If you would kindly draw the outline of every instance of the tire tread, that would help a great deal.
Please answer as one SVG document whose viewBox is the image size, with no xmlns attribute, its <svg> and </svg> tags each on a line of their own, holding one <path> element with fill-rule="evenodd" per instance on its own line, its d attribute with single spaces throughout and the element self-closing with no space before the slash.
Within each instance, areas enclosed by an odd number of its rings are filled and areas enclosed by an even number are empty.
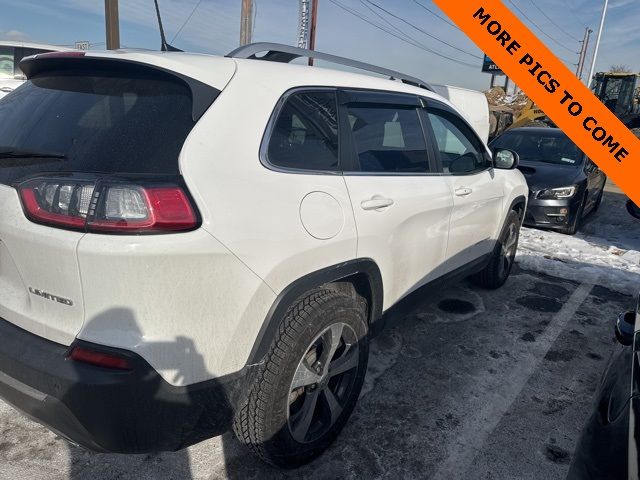
<svg viewBox="0 0 640 480">
<path fill-rule="evenodd" d="M 286 350 L 293 349 L 297 339 L 308 325 L 308 321 L 312 311 L 321 308 L 323 304 L 332 299 L 341 297 L 350 298 L 345 294 L 333 289 L 323 287 L 308 292 L 289 308 L 278 328 L 271 346 L 245 400 L 235 415 L 233 428 L 239 440 L 244 444 L 256 455 L 267 463 L 275 464 L 273 455 L 265 449 L 262 433 L 265 429 L 266 408 L 276 380 L 282 373 L 283 362 L 286 357 Z"/>
</svg>

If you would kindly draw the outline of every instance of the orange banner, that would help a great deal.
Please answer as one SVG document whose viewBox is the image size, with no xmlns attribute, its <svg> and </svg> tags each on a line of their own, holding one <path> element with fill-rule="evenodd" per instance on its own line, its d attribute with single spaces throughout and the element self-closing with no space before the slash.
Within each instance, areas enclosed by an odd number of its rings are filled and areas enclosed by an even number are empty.
<svg viewBox="0 0 640 480">
<path fill-rule="evenodd" d="M 581 81 L 499 0 L 433 0 L 502 70 L 512 80 L 573 140 L 575 144 L 607 174 L 636 204 L 640 206 L 640 142 L 609 109 L 605 107 Z"/>
</svg>

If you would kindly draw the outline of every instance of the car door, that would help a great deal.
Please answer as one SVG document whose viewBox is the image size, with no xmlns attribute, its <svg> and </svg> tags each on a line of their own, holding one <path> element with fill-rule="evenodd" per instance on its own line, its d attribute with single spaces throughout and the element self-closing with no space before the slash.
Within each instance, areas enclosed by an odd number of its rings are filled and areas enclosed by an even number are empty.
<svg viewBox="0 0 640 480">
<path fill-rule="evenodd" d="M 445 105 L 429 101 L 426 112 L 443 173 L 452 193 L 454 205 L 450 223 L 448 247 L 446 253 L 448 265 L 451 270 L 466 265 L 492 251 L 501 225 L 503 208 L 504 188 L 499 176 L 493 171 L 491 158 L 485 146 L 472 129 L 457 113 Z"/>
<path fill-rule="evenodd" d="M 343 174 L 352 203 L 358 234 L 357 257 L 369 257 L 375 260 L 382 272 L 385 309 L 402 297 L 431 279 L 445 258 L 449 225 L 449 218 L 453 205 L 452 195 L 447 180 L 435 172 L 434 154 L 427 145 L 419 113 L 419 99 L 413 95 L 368 91 L 342 91 L 339 97 L 341 105 L 342 155 Z"/>
</svg>

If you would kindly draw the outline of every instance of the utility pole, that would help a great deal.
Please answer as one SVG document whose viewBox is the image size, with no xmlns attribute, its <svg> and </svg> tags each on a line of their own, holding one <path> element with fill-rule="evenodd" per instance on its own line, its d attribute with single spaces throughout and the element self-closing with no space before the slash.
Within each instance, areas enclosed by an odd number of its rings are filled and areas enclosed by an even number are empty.
<svg viewBox="0 0 640 480">
<path fill-rule="evenodd" d="M 240 39 L 240 46 L 246 45 L 251 43 L 252 39 L 253 19 L 253 0 L 242 0 L 241 18 Z"/>
<path fill-rule="evenodd" d="M 299 18 L 298 39 L 297 46 L 300 48 L 307 49 L 308 47 L 309 32 L 310 20 L 310 0 L 299 0 Z"/>
<path fill-rule="evenodd" d="M 580 43 L 582 44 L 580 52 L 579 61 L 577 66 L 576 75 L 581 81 L 582 79 L 584 65 L 586 57 L 586 54 L 588 50 L 589 40 L 590 36 L 593 31 L 587 26 L 585 30 L 585 35 L 583 41 Z"/>
<path fill-rule="evenodd" d="M 120 49 L 119 23 L 118 0 L 105 0 L 105 16 L 106 38 L 106 48 L 109 50 Z"/>
<path fill-rule="evenodd" d="M 309 50 L 315 50 L 316 27 L 317 23 L 318 0 L 312 0 L 311 23 L 309 39 Z M 312 67 L 314 63 L 313 58 L 309 58 L 308 64 Z"/>
<path fill-rule="evenodd" d="M 594 52 L 591 66 L 588 78 L 587 79 L 587 87 L 591 84 L 592 79 L 595 72 L 595 68 L 603 29 L 609 0 L 605 0 L 603 9 L 599 28 Z"/>
</svg>

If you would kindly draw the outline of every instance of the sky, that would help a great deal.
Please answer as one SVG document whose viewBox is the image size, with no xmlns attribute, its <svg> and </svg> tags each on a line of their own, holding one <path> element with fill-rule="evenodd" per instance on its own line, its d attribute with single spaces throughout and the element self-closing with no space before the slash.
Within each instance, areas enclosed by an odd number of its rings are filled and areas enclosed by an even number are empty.
<svg viewBox="0 0 640 480">
<path fill-rule="evenodd" d="M 401 71 L 429 82 L 485 90 L 489 87 L 490 75 L 481 73 L 482 53 L 430 0 L 319 0 L 316 49 Z M 21 40 L 71 46 L 77 41 L 89 41 L 94 49 L 104 49 L 104 0 L 0 0 L 0 39 Z M 175 46 L 187 51 L 225 54 L 238 46 L 241 0 L 159 0 L 167 39 Z M 574 72 L 581 40 L 588 25 L 594 30 L 590 40 L 593 47 L 604 0 L 503 0 L 505 4 L 528 25 Z M 640 73 L 640 0 L 610 0 L 596 71 L 608 70 L 612 64 L 623 64 Z M 298 0 L 253 0 L 256 8 L 253 41 L 267 41 L 295 45 L 297 41 L 298 17 Z M 126 47 L 158 49 L 160 44 L 153 0 L 120 0 L 120 24 L 121 44 Z M 593 49 L 589 48 L 587 72 Z"/>
</svg>

